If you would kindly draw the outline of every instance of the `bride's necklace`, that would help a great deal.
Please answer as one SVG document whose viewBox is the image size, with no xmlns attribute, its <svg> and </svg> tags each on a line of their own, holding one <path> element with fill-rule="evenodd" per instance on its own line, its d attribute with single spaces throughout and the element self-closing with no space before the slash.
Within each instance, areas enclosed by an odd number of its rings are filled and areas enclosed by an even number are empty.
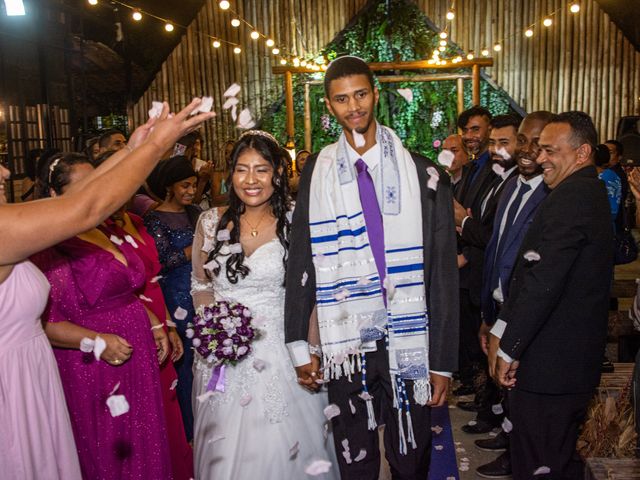
<svg viewBox="0 0 640 480">
<path fill-rule="evenodd" d="M 267 208 L 265 210 L 257 224 L 255 226 L 251 225 L 251 224 L 246 217 L 247 216 L 241 217 L 250 228 L 250 234 L 253 238 L 257 237 L 259 233 L 258 228 L 262 222 L 267 212 Z"/>
</svg>

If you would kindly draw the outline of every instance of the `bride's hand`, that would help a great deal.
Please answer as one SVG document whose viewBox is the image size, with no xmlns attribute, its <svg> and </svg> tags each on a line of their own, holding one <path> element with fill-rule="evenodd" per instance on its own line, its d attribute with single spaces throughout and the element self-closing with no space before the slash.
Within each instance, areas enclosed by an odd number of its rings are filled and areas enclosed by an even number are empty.
<svg viewBox="0 0 640 480">
<path fill-rule="evenodd" d="M 316 355 L 311 355 L 311 363 L 297 367 L 295 367 L 296 369 L 298 379 L 298 383 L 310 391 L 317 391 L 321 385 L 316 380 L 323 380 L 323 374 L 320 368 L 320 360 Z"/>
</svg>

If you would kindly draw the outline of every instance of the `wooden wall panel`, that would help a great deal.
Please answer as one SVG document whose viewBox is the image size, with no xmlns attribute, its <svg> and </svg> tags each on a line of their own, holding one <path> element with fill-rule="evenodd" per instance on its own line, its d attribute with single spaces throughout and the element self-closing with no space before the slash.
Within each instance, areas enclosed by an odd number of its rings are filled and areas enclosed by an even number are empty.
<svg viewBox="0 0 640 480">
<path fill-rule="evenodd" d="M 603 139 L 614 136 L 618 117 L 639 113 L 640 79 L 640 55 L 594 0 L 581 0 L 581 12 L 576 15 L 569 13 L 567 0 L 455 0 L 456 18 L 450 23 L 444 19 L 452 0 L 415 0 L 420 9 L 440 28 L 447 27 L 451 39 L 466 52 L 473 50 L 478 56 L 483 48 L 489 48 L 496 63 L 484 71 L 526 111 L 545 109 L 555 112 L 577 109 L 586 111 L 593 116 Z M 230 24 L 231 14 L 218 9 L 217 0 L 209 0 L 184 34 L 181 43 L 168 58 L 148 89 L 130 111 L 131 124 L 136 125 L 146 120 L 147 111 L 152 100 L 168 100 L 173 108 L 179 108 L 195 95 L 213 95 L 217 119 L 206 126 L 207 158 L 219 158 L 219 145 L 238 134 L 228 112 L 222 110 L 222 93 L 234 81 L 242 86 L 239 108 L 247 107 L 260 116 L 283 91 L 283 79 L 271 75 L 271 68 L 277 62 L 263 40 L 252 41 L 246 25 L 234 29 Z M 369 1 L 363 0 L 240 0 L 232 2 L 232 7 L 282 47 L 297 55 L 316 52 L 335 37 Z M 237 56 L 228 44 L 214 50 L 209 38 L 202 33 L 240 43 L 243 51 Z M 549 29 L 541 25 L 542 16 L 553 13 L 553 25 Z M 535 21 L 534 37 L 523 37 L 524 30 Z M 491 48 L 496 41 L 502 41 L 502 52 L 496 53 Z"/>
</svg>

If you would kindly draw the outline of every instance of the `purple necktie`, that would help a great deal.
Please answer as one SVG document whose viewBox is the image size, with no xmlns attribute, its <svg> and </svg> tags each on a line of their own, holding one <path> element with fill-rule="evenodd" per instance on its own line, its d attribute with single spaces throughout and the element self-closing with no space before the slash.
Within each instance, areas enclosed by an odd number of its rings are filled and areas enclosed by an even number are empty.
<svg viewBox="0 0 640 480">
<path fill-rule="evenodd" d="M 383 298 L 386 305 L 386 296 L 384 293 L 383 283 L 386 276 L 386 269 L 383 222 L 382 217 L 373 181 L 366 164 L 362 159 L 358 159 L 355 164 L 358 175 L 357 179 L 359 190 L 359 194 L 369 241 L 379 275 L 381 287 L 383 291 Z"/>
</svg>

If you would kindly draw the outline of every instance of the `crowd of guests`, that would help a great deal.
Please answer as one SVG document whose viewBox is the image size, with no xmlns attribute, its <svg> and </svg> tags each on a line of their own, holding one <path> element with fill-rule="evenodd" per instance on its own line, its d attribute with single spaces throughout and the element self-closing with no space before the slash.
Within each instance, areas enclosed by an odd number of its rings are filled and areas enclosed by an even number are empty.
<svg viewBox="0 0 640 480">
<path fill-rule="evenodd" d="M 430 410 L 445 403 L 452 374 L 461 382 L 454 394 L 475 396 L 457 405 L 478 414 L 462 431 L 479 435 L 501 427 L 499 435 L 475 441 L 479 448 L 503 453 L 476 472 L 485 478 L 581 478 L 574 451 L 579 428 L 602 369 L 616 237 L 630 227 L 629 207 L 640 194 L 640 184 L 621 167 L 622 145 L 611 139 L 600 145 L 592 120 L 583 112 L 494 115 L 479 105 L 463 112 L 442 145 L 446 169 L 403 148 L 400 138 L 374 119 L 378 95 L 369 67 L 356 57 L 340 57 L 325 72 L 326 105 L 344 129 L 341 138 L 316 156 L 301 150 L 294 161 L 268 132 L 249 131 L 224 145 L 223 170 L 202 159 L 203 139 L 196 128 L 211 115 L 189 116 L 200 100 L 174 116 L 165 111 L 127 137 L 113 129 L 88 142 L 84 153 L 39 152 L 33 186 L 20 204 L 0 206 L 2 232 L 11 232 L 0 256 L 0 427 L 0 469 L 12 478 L 302 478 L 310 467 L 326 478 L 376 478 L 380 463 L 376 425 L 385 424 L 385 450 L 394 478 L 427 478 L 431 439 Z M 265 324 L 249 361 L 229 368 L 225 393 L 210 395 L 211 365 L 195 353 L 187 326 L 194 318 L 197 306 L 231 298 L 248 306 Z M 107 401 L 121 394 L 127 399 L 129 412 L 115 416 Z M 327 459 L 335 468 L 323 468 L 313 458 Z M 328 433 L 321 423 L 326 415 L 333 427 Z M 3 185 L 10 173 L 1 166 Z M 339 413 L 327 415 L 329 402 Z"/>
</svg>

